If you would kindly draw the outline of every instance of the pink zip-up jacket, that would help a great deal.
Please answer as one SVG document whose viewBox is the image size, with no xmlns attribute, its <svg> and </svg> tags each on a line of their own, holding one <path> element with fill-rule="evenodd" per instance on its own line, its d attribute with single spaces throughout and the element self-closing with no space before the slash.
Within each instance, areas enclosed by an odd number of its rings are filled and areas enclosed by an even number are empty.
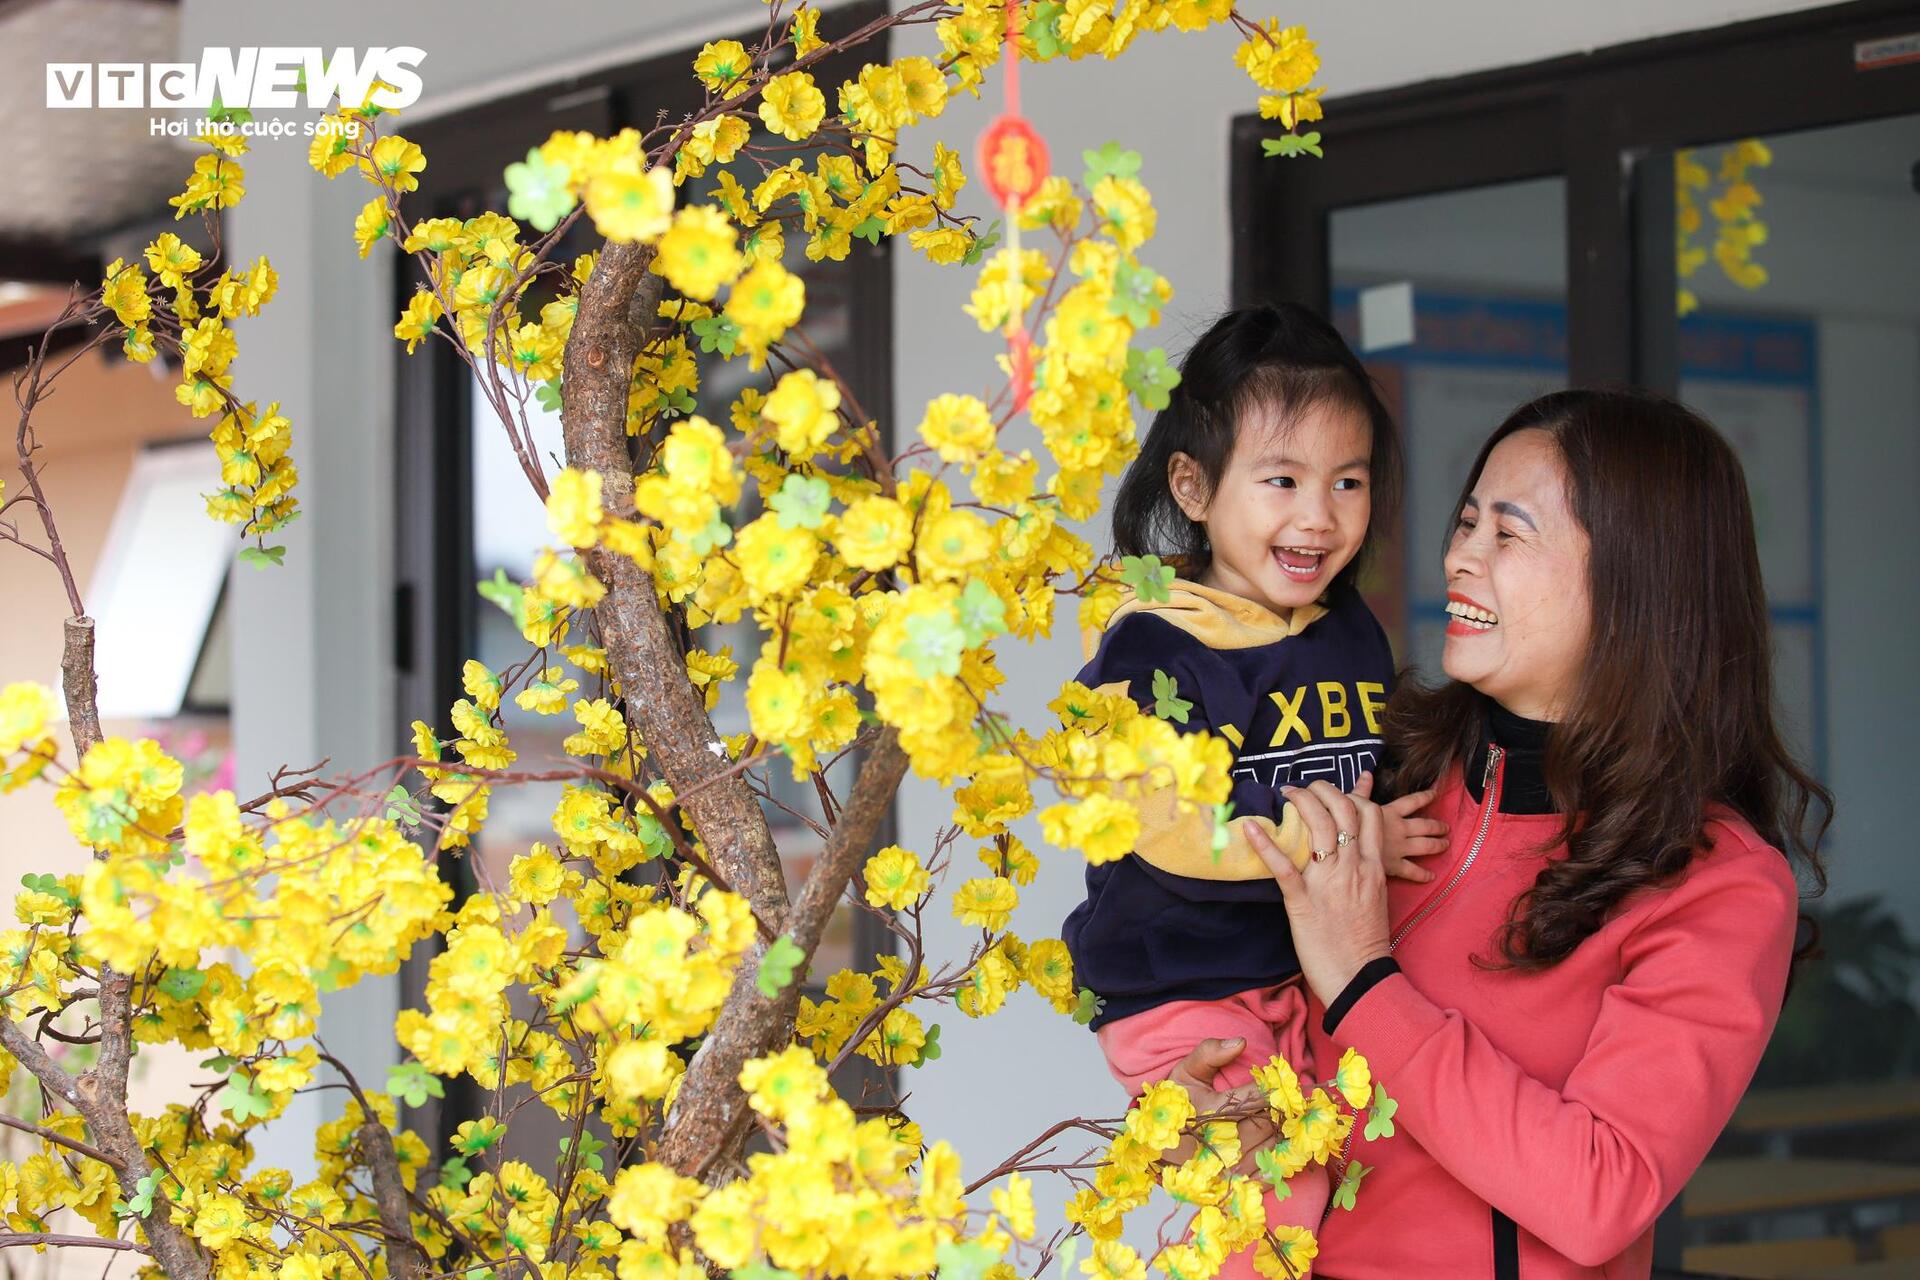
<svg viewBox="0 0 1920 1280">
<path fill-rule="evenodd" d="M 1330 1280 L 1406 1280 L 1410 1277 L 1645 1278 L 1651 1273 L 1653 1223 L 1701 1162 L 1746 1089 L 1779 1015 L 1795 935 L 1799 895 L 1787 858 L 1725 807 L 1711 810 L 1701 849 L 1681 880 L 1637 895 L 1563 961 L 1538 973 L 1475 965 L 1474 958 L 1498 961 L 1498 930 L 1548 857 L 1562 818 L 1498 813 L 1502 752 L 1490 752 L 1483 802 L 1475 803 L 1456 768 L 1426 813 L 1449 822 L 1455 839 L 1431 884 L 1388 881 L 1394 955 L 1402 971 L 1382 978 L 1350 1005 L 1328 1037 L 1316 1003 L 1311 1022 L 1315 1060 L 1332 1064 L 1348 1045 L 1361 1051 L 1398 1106 L 1395 1137 L 1367 1142 L 1357 1128 L 1348 1153 L 1368 1167 L 1353 1211 L 1334 1209 L 1323 1224 L 1315 1276 Z"/>
</svg>

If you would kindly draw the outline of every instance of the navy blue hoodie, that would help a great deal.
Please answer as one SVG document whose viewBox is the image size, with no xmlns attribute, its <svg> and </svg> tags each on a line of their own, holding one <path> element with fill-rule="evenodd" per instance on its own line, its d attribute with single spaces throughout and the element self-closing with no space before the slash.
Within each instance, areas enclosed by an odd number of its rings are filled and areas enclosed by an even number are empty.
<svg viewBox="0 0 1920 1280">
<path fill-rule="evenodd" d="M 1321 603 L 1282 616 L 1234 595 L 1177 579 L 1166 602 L 1130 601 L 1117 610 L 1078 681 L 1092 688 L 1127 693 L 1149 712 L 1155 707 L 1154 674 L 1164 672 L 1175 681 L 1178 697 L 1192 703 L 1183 732 L 1212 731 L 1233 744 L 1230 841 L 1220 856 L 1213 853 L 1211 815 L 1143 804 L 1143 830 L 1133 854 L 1087 869 L 1087 896 L 1062 929 L 1079 983 L 1104 1001 L 1093 1027 L 1172 1001 L 1217 998 L 1283 981 L 1299 971 L 1278 886 L 1245 839 L 1244 827 L 1257 822 L 1298 865 L 1306 861 L 1308 836 L 1278 789 L 1325 779 L 1349 791 L 1363 771 L 1376 770 L 1383 751 L 1380 718 L 1392 681 L 1393 659 L 1385 634 L 1355 589 L 1339 588 Z"/>
</svg>

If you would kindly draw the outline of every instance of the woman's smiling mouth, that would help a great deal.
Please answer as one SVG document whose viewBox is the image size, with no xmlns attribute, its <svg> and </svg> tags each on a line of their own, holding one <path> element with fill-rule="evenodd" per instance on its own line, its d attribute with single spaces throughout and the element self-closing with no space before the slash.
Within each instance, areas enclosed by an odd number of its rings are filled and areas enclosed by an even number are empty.
<svg viewBox="0 0 1920 1280">
<path fill-rule="evenodd" d="M 1498 625 L 1498 618 L 1496 614 L 1473 601 L 1456 593 L 1450 593 L 1446 607 L 1450 620 L 1446 629 L 1448 635 L 1470 635 L 1483 633 L 1491 630 Z"/>
</svg>

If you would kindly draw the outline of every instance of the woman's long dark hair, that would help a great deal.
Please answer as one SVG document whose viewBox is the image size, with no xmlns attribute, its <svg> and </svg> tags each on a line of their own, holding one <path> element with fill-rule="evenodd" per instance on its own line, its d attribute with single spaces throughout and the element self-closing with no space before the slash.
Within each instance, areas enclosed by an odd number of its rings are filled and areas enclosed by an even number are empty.
<svg viewBox="0 0 1920 1280">
<path fill-rule="evenodd" d="M 1187 518 L 1171 494 L 1168 470 L 1172 455 L 1183 452 L 1195 460 L 1211 494 L 1228 465 L 1240 420 L 1258 407 L 1271 407 L 1284 422 L 1316 405 L 1331 402 L 1348 406 L 1367 420 L 1370 436 L 1371 520 L 1360 551 L 1331 584 L 1335 590 L 1352 582 L 1364 566 L 1374 544 L 1374 530 L 1389 528 L 1400 496 L 1401 458 L 1397 432 L 1368 372 L 1332 325 L 1302 305 L 1283 303 L 1237 309 L 1223 314 L 1187 352 L 1167 407 L 1157 412 L 1139 454 L 1125 472 L 1111 513 L 1116 554 L 1178 560 L 1190 576 L 1205 568 L 1211 557 L 1204 526 Z"/>
<path fill-rule="evenodd" d="M 1484 444 L 1462 491 L 1462 507 L 1496 445 L 1519 430 L 1540 429 L 1555 442 L 1566 469 L 1571 509 L 1590 540 L 1588 579 L 1591 619 L 1587 661 L 1568 713 L 1549 734 L 1544 770 L 1558 812 L 1566 814 L 1565 857 L 1550 862 L 1514 904 L 1499 946 L 1505 960 L 1518 968 L 1543 969 L 1566 957 L 1633 892 L 1669 881 L 1685 870 L 1701 843 L 1708 804 L 1718 801 L 1739 813 L 1770 845 L 1803 857 L 1820 888 L 1826 882 L 1817 847 L 1832 817 L 1832 796 L 1792 758 L 1775 723 L 1768 614 L 1747 486 L 1737 456 L 1711 425 L 1678 403 L 1644 392 L 1586 390 L 1552 393 L 1519 408 Z M 1406 680 L 1388 705 L 1387 738 L 1395 747 L 1393 789 L 1402 794 L 1428 786 L 1476 752 L 1485 730 L 1485 699 L 1459 681 L 1428 688 Z M 1819 820 L 1810 840 L 1805 829 L 1816 806 Z"/>
</svg>

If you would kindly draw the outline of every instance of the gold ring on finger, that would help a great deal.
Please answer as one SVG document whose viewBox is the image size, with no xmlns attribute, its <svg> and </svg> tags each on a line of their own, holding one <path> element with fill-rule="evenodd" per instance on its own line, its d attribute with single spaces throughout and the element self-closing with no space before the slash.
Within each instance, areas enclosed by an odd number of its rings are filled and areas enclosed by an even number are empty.
<svg viewBox="0 0 1920 1280">
<path fill-rule="evenodd" d="M 1343 848 L 1354 841 L 1355 838 L 1352 833 L 1342 830 L 1337 833 L 1336 847 Z"/>
</svg>

